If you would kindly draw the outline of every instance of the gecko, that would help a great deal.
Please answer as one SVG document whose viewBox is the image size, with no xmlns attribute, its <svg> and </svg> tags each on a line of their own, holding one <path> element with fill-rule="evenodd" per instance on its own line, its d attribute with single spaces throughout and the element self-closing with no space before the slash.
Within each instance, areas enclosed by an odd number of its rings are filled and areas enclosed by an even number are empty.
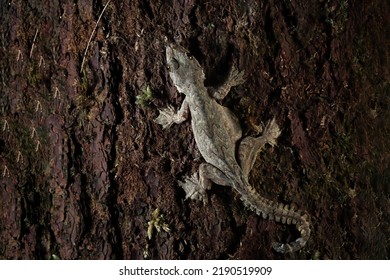
<svg viewBox="0 0 390 280">
<path fill-rule="evenodd" d="M 309 216 L 298 211 L 292 206 L 270 200 L 260 195 L 249 182 L 249 174 L 261 149 L 267 144 L 275 146 L 281 131 L 276 122 L 275 118 L 268 122 L 260 136 L 248 136 L 243 138 L 242 131 L 238 118 L 227 108 L 218 103 L 229 93 L 231 88 L 244 83 L 244 72 L 240 72 L 234 66 L 230 69 L 226 82 L 217 88 L 209 88 L 204 85 L 205 75 L 200 63 L 184 48 L 170 42 L 166 47 L 166 59 L 169 75 L 178 92 L 186 95 L 177 113 L 172 106 L 159 110 L 159 115 L 154 121 L 165 129 L 174 124 L 179 124 L 190 118 L 192 130 L 197 147 L 205 162 L 200 164 L 198 171 L 178 183 L 184 190 L 188 198 L 207 203 L 207 195 L 206 190 L 210 189 L 213 183 L 223 186 L 229 186 L 238 192 L 243 203 L 257 214 L 264 218 L 285 224 L 294 224 L 300 233 L 300 237 L 289 243 L 272 242 L 272 246 L 275 251 L 282 254 L 294 252 L 304 247 L 310 236 L 310 229 Z"/>
</svg>

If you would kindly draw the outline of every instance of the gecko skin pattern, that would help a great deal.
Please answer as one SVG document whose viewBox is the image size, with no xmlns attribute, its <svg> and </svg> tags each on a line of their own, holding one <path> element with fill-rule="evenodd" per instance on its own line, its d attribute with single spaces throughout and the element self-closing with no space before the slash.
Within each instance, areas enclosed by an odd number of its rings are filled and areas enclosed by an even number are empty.
<svg viewBox="0 0 390 280">
<path fill-rule="evenodd" d="M 207 200 L 206 190 L 210 189 L 213 182 L 219 185 L 232 187 L 239 193 L 244 204 L 266 219 L 289 224 L 295 224 L 301 236 L 293 242 L 285 244 L 281 243 L 272 243 L 274 250 L 280 253 L 288 253 L 296 251 L 302 248 L 308 240 L 310 235 L 310 229 L 309 218 L 288 205 L 271 201 L 263 197 L 249 184 L 248 177 L 258 154 L 265 144 L 276 145 L 276 140 L 280 134 L 280 130 L 274 118 L 267 124 L 261 136 L 257 137 L 248 136 L 242 139 L 242 132 L 238 120 L 229 109 L 219 104 L 216 100 L 221 100 L 227 95 L 231 87 L 244 83 L 243 73 L 232 67 L 226 82 L 218 88 L 205 88 L 204 83 L 205 77 L 202 67 L 196 59 L 187 55 L 187 51 L 182 47 L 171 44 L 166 47 L 166 57 L 171 80 L 179 92 L 185 94 L 185 99 L 177 113 L 172 107 L 160 110 L 160 114 L 155 121 L 164 128 L 168 128 L 174 123 L 178 124 L 184 122 L 191 115 L 192 130 L 199 150 L 206 162 L 201 164 L 198 171 L 190 177 L 186 177 L 184 182 L 179 182 L 180 186 L 186 191 L 186 198 L 199 200 L 206 204 Z"/>
</svg>

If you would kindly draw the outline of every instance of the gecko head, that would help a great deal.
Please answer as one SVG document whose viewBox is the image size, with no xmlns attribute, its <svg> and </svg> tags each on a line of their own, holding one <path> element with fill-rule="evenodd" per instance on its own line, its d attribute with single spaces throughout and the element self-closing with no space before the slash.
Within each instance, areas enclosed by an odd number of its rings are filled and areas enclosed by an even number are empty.
<svg viewBox="0 0 390 280">
<path fill-rule="evenodd" d="M 198 61 L 194 58 L 188 55 L 188 51 L 181 47 L 171 44 L 166 47 L 166 55 L 167 63 L 169 70 L 169 74 L 171 78 L 174 85 L 175 85 L 179 92 L 186 94 L 189 88 L 194 87 L 194 85 L 203 85 L 205 77 L 204 73 L 201 66 Z"/>
</svg>

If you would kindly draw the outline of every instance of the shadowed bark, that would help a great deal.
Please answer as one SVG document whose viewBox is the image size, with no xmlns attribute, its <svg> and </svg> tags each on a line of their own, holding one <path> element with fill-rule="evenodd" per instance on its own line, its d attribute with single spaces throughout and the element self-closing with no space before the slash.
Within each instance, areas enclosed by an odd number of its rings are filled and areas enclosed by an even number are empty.
<svg viewBox="0 0 390 280">
<path fill-rule="evenodd" d="M 3 1 L 0 5 L 0 206 L 0 259 L 341 259 L 387 259 L 390 255 L 390 168 L 389 58 L 390 10 L 387 1 L 292 1 L 111 1 L 103 12 L 106 1 Z M 291 255 L 279 255 L 271 249 L 272 241 L 287 242 L 298 237 L 293 227 L 264 220 L 244 207 L 236 193 L 230 188 L 214 185 L 208 193 L 209 204 L 205 206 L 198 202 L 184 200 L 185 194 L 176 181 L 194 172 L 202 162 L 188 122 L 164 130 L 152 120 L 158 115 L 157 108 L 172 104 L 177 108 L 184 97 L 175 91 L 167 74 L 165 59 L 165 42 L 174 41 L 187 48 L 205 68 L 207 86 L 219 86 L 233 64 L 246 73 L 246 82 L 231 91 L 224 102 L 239 118 L 245 135 L 254 135 L 261 124 L 275 116 L 282 131 L 277 147 L 266 147 L 255 164 L 251 174 L 251 184 L 266 198 L 285 203 L 293 203 L 311 215 L 312 235 L 305 248 Z"/>
</svg>

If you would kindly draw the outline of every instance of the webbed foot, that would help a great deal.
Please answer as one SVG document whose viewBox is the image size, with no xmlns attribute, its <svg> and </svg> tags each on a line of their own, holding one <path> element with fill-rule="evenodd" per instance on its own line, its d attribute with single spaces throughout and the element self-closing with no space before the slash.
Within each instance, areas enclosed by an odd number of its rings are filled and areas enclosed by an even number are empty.
<svg viewBox="0 0 390 280">
<path fill-rule="evenodd" d="M 276 122 L 275 118 L 268 122 L 268 123 L 265 128 L 262 136 L 265 137 L 267 143 L 271 145 L 271 146 L 275 146 L 277 138 L 280 136 L 281 132 L 280 128 L 279 127 Z"/>
<path fill-rule="evenodd" d="M 164 129 L 168 128 L 176 121 L 177 117 L 174 109 L 172 106 L 168 106 L 167 108 L 159 110 L 159 115 L 154 121 L 158 124 L 160 124 L 163 128 Z"/>
<path fill-rule="evenodd" d="M 233 65 L 229 74 L 228 81 L 228 82 L 231 88 L 232 87 L 237 86 L 242 84 L 245 82 L 244 75 L 244 71 L 240 71 L 234 66 Z"/>
<path fill-rule="evenodd" d="M 207 204 L 207 198 L 206 194 L 205 189 L 202 185 L 199 179 L 198 173 L 194 173 L 191 177 L 186 177 L 184 183 L 183 181 L 179 181 L 179 186 L 183 188 L 186 194 L 186 199 L 190 198 L 191 199 L 198 200 L 203 202 L 203 204 Z"/>
</svg>

